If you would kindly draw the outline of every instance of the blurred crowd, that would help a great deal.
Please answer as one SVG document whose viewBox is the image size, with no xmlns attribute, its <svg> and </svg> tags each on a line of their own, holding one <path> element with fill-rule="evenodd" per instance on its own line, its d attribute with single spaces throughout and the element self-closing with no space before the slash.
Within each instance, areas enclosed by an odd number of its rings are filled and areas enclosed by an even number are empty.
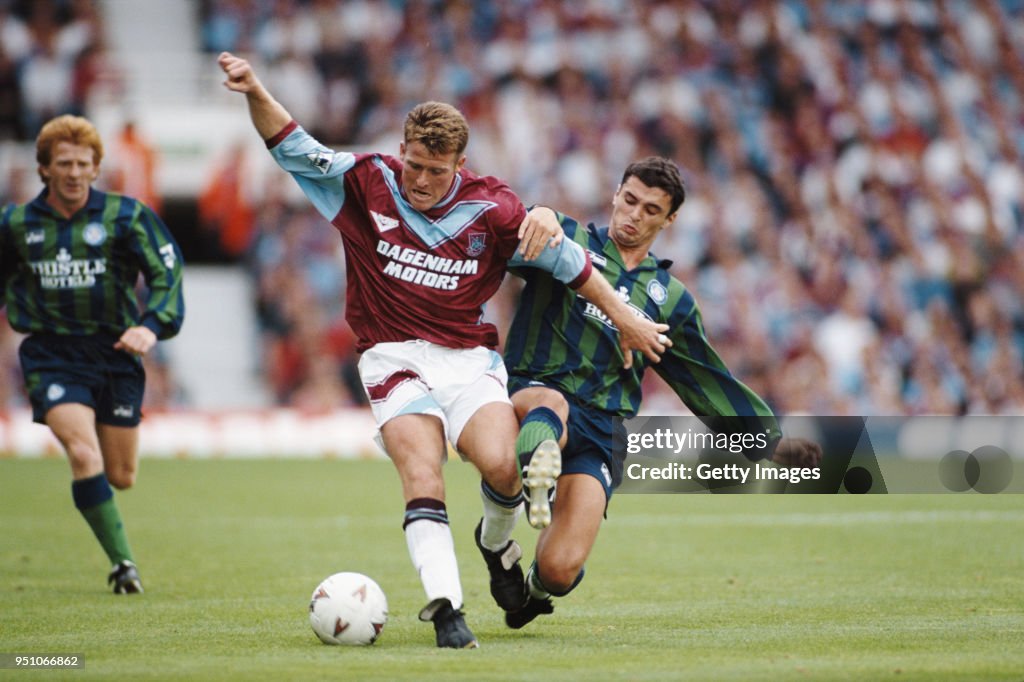
<svg viewBox="0 0 1024 682">
<path fill-rule="evenodd" d="M 733 370 L 782 413 L 885 415 L 1024 412 L 1024 0 L 509 0 L 504 2 L 369 0 L 203 0 L 199 5 L 203 47 L 211 56 L 228 49 L 254 58 L 266 85 L 307 129 L 332 146 L 397 153 L 405 112 L 426 98 L 453 102 L 465 112 L 471 126 L 468 168 L 505 178 L 527 203 L 551 205 L 584 221 L 605 224 L 613 192 L 627 162 L 649 154 L 669 155 L 683 167 L 689 195 L 676 223 L 654 246 L 701 303 L 709 338 Z M 256 287 L 268 382 L 278 402 L 317 410 L 361 403 L 351 332 L 344 322 L 344 265 L 337 233 L 307 205 L 284 191 L 280 174 L 244 200 L 233 184 L 222 192 L 235 203 L 230 211 L 209 197 L 202 218 L 217 230 L 239 211 L 252 218 L 231 228 L 229 253 L 249 263 Z M 505 331 L 518 289 L 512 280 L 488 308 L 488 316 Z M 647 387 L 646 413 L 671 413 L 679 402 L 654 378 Z"/>
<path fill-rule="evenodd" d="M 648 2 L 523 0 L 502 3 L 279 0 L 260 4 L 215 0 L 205 4 L 203 36 L 208 51 L 234 50 L 260 59 L 266 84 L 313 134 L 332 143 L 396 153 L 404 113 L 417 101 L 440 98 L 459 105 L 471 120 L 470 168 L 507 179 L 527 203 L 544 203 L 603 225 L 622 168 L 631 160 L 651 153 L 673 157 L 684 169 L 690 195 L 676 224 L 655 246 L 701 302 L 709 337 L 732 368 L 783 413 L 851 414 L 1018 413 L 1024 410 L 1024 174 L 1024 3 L 1019 0 L 870 1 L 766 0 Z M 352 338 L 343 322 L 344 280 L 337 236 L 311 211 L 271 196 L 259 209 L 250 260 L 258 281 L 270 376 L 280 401 L 354 402 Z M 649 384 L 646 412 L 673 411 L 679 404 L 655 379 Z M 512 283 L 488 309 L 500 329 L 507 326 L 517 288 Z"/>
<path fill-rule="evenodd" d="M 91 90 L 111 73 L 104 64 L 102 21 L 96 0 L 0 0 L 0 140 L 33 140 L 42 124 L 54 116 L 65 113 L 84 115 Z"/>
</svg>

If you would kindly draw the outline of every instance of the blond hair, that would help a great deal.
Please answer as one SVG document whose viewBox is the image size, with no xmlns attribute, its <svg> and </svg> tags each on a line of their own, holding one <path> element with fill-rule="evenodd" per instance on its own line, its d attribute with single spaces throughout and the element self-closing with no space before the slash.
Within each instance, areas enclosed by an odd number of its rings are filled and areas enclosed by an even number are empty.
<svg viewBox="0 0 1024 682">
<path fill-rule="evenodd" d="M 468 144 L 469 134 L 469 126 L 463 114 L 454 106 L 441 102 L 429 101 L 417 105 L 407 114 L 404 127 L 404 141 L 407 145 L 414 142 L 420 142 L 431 154 L 448 154 L 454 152 L 458 157 L 463 154 Z"/>
<path fill-rule="evenodd" d="M 86 146 L 92 148 L 94 165 L 99 166 L 103 156 L 103 145 L 99 133 L 91 122 L 82 117 L 70 115 L 63 115 L 52 119 L 43 126 L 36 139 L 36 159 L 39 166 L 44 167 L 49 166 L 55 146 L 61 142 L 66 142 L 76 145 Z M 46 179 L 39 173 L 45 184 Z"/>
</svg>

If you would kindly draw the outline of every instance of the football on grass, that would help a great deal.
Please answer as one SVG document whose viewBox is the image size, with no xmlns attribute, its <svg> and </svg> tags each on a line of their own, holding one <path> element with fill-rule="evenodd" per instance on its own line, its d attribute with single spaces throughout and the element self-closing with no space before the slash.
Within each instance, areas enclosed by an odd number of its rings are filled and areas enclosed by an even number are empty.
<svg viewBox="0 0 1024 682">
<path fill-rule="evenodd" d="M 352 572 L 341 572 L 330 576 L 321 582 L 313 592 L 309 607 L 309 617 L 312 628 L 321 641 L 327 644 L 362 645 L 373 644 L 379 636 L 387 620 L 388 608 L 385 595 L 377 583 L 363 574 Z"/>
</svg>

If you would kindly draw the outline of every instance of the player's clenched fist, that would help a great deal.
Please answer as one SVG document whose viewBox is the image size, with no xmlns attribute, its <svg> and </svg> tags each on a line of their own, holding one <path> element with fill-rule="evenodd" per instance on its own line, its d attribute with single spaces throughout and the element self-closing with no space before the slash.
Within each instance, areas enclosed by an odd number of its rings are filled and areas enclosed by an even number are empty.
<svg viewBox="0 0 1024 682">
<path fill-rule="evenodd" d="M 224 83 L 225 87 L 233 91 L 247 93 L 257 85 L 258 81 L 249 62 L 228 52 L 222 52 L 218 57 L 218 63 L 228 78 Z"/>
</svg>

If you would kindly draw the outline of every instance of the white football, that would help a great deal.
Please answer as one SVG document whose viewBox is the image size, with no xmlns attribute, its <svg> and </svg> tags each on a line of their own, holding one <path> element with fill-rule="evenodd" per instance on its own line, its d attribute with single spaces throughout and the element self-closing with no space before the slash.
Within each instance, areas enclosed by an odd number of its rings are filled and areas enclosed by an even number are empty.
<svg viewBox="0 0 1024 682">
<path fill-rule="evenodd" d="M 321 582 L 313 592 L 309 607 L 309 617 L 312 628 L 321 641 L 327 644 L 366 645 L 373 644 L 379 636 L 387 620 L 388 608 L 385 595 L 377 583 L 363 574 L 352 572 L 341 572 L 330 576 Z"/>
</svg>

